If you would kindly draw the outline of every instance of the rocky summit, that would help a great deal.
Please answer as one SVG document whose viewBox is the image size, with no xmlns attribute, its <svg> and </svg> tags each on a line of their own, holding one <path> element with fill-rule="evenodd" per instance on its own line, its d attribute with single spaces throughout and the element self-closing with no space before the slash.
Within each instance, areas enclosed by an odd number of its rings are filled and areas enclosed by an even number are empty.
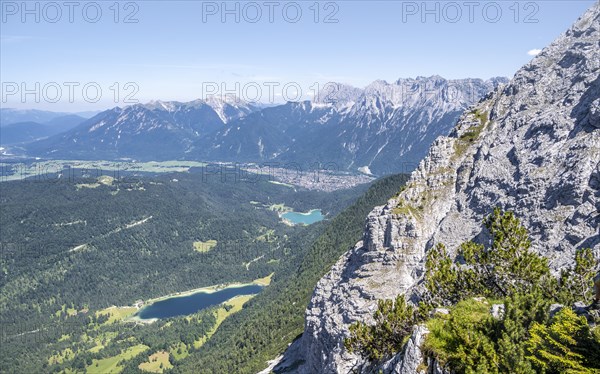
<svg viewBox="0 0 600 374">
<path fill-rule="evenodd" d="M 556 272 L 570 264 L 576 249 L 590 247 L 598 257 L 600 252 L 600 4 L 596 3 L 573 26 L 516 73 L 509 83 L 500 87 L 463 113 L 450 135 L 439 137 L 411 176 L 406 188 L 384 206 L 377 207 L 368 215 L 363 239 L 340 258 L 327 275 L 319 281 L 306 311 L 304 334 L 288 350 L 275 369 L 279 372 L 328 373 L 347 373 L 360 364 L 358 357 L 345 351 L 343 343 L 350 324 L 356 321 L 371 322 L 378 299 L 389 299 L 401 294 L 417 299 L 424 268 L 424 254 L 437 243 L 444 243 L 452 253 L 461 243 L 470 239 L 484 243 L 489 239 L 486 231 L 481 229 L 481 221 L 496 207 L 513 211 L 529 231 L 534 250 L 548 258 L 552 270 Z M 416 328 L 404 350 L 382 368 L 383 372 L 416 373 L 422 358 L 419 346 L 426 331 L 422 328 Z"/>
</svg>

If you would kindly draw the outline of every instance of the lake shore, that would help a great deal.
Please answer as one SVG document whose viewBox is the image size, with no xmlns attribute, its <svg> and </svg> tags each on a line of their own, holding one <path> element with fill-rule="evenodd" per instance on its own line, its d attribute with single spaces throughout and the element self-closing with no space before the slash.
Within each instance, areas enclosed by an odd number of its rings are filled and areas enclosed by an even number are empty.
<svg viewBox="0 0 600 374">
<path fill-rule="evenodd" d="M 272 276 L 275 274 L 273 273 L 265 277 L 253 280 L 252 282 L 246 283 L 240 283 L 222 284 L 203 287 L 193 289 L 174 293 L 146 300 L 143 305 L 132 315 L 122 320 L 125 322 L 148 323 L 152 323 L 158 320 L 157 318 L 147 319 L 143 319 L 138 316 L 140 310 L 157 302 L 173 298 L 185 297 L 199 293 L 211 294 L 225 289 L 238 288 L 254 285 L 258 285 L 264 287 L 270 285 Z"/>
</svg>

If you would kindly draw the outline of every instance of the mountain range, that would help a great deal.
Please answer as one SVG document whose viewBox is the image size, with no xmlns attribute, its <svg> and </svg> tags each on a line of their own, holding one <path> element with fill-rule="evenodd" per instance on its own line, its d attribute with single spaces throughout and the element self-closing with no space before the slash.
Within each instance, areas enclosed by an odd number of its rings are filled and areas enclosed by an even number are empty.
<svg viewBox="0 0 600 374">
<path fill-rule="evenodd" d="M 448 80 L 438 76 L 401 79 L 393 83 L 377 81 L 362 89 L 339 84 L 313 101 L 295 102 L 269 107 L 265 107 L 235 98 L 211 98 L 184 103 L 157 101 L 104 111 L 71 130 L 25 145 L 27 155 L 45 158 L 162 160 L 182 159 L 208 161 L 297 163 L 305 167 L 319 163 L 333 165 L 339 169 L 379 174 L 413 170 L 434 139 L 449 132 L 463 110 L 506 81 L 506 78 Z"/>
</svg>

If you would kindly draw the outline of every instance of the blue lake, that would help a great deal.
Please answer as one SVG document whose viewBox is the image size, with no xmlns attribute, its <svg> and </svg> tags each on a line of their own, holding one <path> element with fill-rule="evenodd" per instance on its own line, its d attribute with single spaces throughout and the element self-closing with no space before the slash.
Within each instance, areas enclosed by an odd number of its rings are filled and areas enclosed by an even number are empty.
<svg viewBox="0 0 600 374">
<path fill-rule="evenodd" d="M 324 219 L 324 215 L 322 213 L 320 209 L 314 209 L 307 213 L 291 212 L 287 212 L 282 214 L 282 218 L 286 219 L 294 224 L 302 224 L 309 225 L 316 222 L 320 221 Z"/>
<path fill-rule="evenodd" d="M 264 288 L 259 285 L 252 284 L 236 287 L 230 287 L 210 293 L 203 292 L 199 292 L 185 296 L 178 296 L 159 301 L 142 308 L 136 315 L 141 319 L 151 319 L 156 318 L 161 319 L 192 314 L 209 307 L 220 304 L 236 296 L 257 294 Z"/>
</svg>

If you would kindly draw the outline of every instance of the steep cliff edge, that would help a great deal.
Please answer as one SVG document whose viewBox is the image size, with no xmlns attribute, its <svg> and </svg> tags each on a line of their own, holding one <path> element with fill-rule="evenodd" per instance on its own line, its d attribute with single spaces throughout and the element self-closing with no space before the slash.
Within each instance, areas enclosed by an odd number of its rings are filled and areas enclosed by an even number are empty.
<svg viewBox="0 0 600 374">
<path fill-rule="evenodd" d="M 499 88 L 463 114 L 450 136 L 437 139 L 403 191 L 384 206 L 375 208 L 368 216 L 363 240 L 341 257 L 328 274 L 319 281 L 306 311 L 305 331 L 278 367 L 282 371 L 317 373 L 347 373 L 358 364 L 358 357 L 347 353 L 342 345 L 350 324 L 356 321 L 370 321 L 378 299 L 392 298 L 401 293 L 418 294 L 418 283 L 422 276 L 424 253 L 435 244 L 442 241 L 452 252 L 462 242 L 472 239 L 485 241 L 487 234 L 481 230 L 481 221 L 496 206 L 513 211 L 529 231 L 536 251 L 548 257 L 552 268 L 558 270 L 568 264 L 577 248 L 590 247 L 600 256 L 600 6 L 597 2 L 571 28 L 520 70 L 508 84 Z M 404 364 L 405 370 L 399 362 L 395 370 L 407 373 L 417 371 L 414 367 Z M 417 333 L 411 341 L 420 339 Z"/>
</svg>

